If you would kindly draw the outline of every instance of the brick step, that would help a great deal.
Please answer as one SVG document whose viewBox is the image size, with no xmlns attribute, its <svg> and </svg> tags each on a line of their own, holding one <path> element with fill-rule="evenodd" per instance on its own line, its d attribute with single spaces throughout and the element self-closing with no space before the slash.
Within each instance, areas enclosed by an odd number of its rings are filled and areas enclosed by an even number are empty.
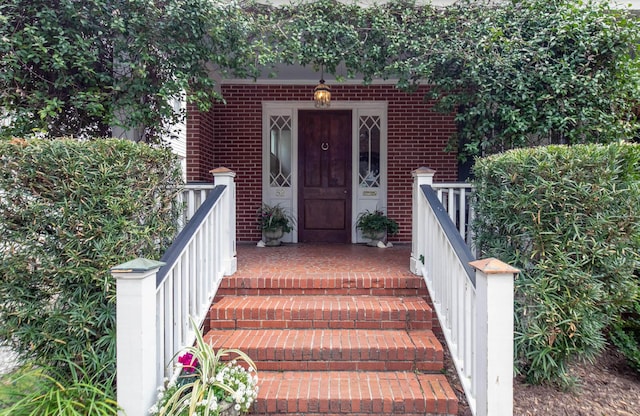
<svg viewBox="0 0 640 416">
<path fill-rule="evenodd" d="M 421 297 L 359 296 L 250 296 L 246 297 L 226 296 L 210 308 L 210 329 L 255 329 L 259 328 L 322 329 L 428 329 L 432 329 L 432 311 L 428 304 Z"/>
<path fill-rule="evenodd" d="M 290 414 L 318 415 L 339 414 L 362 415 L 400 414 L 405 415 L 457 415 L 459 402 L 443 374 L 422 374 L 411 372 L 350 372 L 344 371 L 314 372 L 259 372 L 259 391 L 257 400 L 251 414 L 260 416 Z"/>
<path fill-rule="evenodd" d="M 415 371 L 440 371 L 443 367 L 443 348 L 431 330 L 402 331 L 376 330 L 345 330 L 311 329 L 296 330 L 282 329 L 263 329 L 259 330 L 219 330 L 209 331 L 204 339 L 215 348 L 237 348 L 248 354 L 256 363 L 259 371 Z"/>
<path fill-rule="evenodd" d="M 427 296 L 427 290 L 423 279 L 418 276 L 407 274 L 393 275 L 369 273 L 357 273 L 339 272 L 330 274 L 310 274 L 288 273 L 268 275 L 261 275 L 257 277 L 230 276 L 223 279 L 217 293 L 218 299 L 228 295 L 239 296 L 249 295 L 262 296 L 274 295 L 278 296 L 307 295 L 356 295 L 379 296 L 418 296 L 423 297 Z"/>
</svg>

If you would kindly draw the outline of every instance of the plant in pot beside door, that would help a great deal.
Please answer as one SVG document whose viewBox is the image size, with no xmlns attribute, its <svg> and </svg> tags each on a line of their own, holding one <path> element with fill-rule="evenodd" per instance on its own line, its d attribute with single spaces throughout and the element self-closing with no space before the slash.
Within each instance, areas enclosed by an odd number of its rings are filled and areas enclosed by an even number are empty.
<svg viewBox="0 0 640 416">
<path fill-rule="evenodd" d="M 398 234 L 399 228 L 397 222 L 387 216 L 380 210 L 371 211 L 367 210 L 358 216 L 356 223 L 356 228 L 361 230 L 364 237 L 368 238 L 371 240 L 367 245 L 381 247 L 386 247 L 386 236 Z"/>
<path fill-rule="evenodd" d="M 259 222 L 263 235 L 263 241 L 266 246 L 276 246 L 280 245 L 282 236 L 286 233 L 292 231 L 295 221 L 285 208 L 278 204 L 274 205 L 262 204 L 259 218 Z"/>
</svg>

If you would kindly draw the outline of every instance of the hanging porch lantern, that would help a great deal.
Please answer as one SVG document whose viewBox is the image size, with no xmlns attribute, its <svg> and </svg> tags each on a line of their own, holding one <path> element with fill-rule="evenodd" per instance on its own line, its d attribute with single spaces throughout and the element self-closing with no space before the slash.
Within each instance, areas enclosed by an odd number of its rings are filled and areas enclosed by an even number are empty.
<svg viewBox="0 0 640 416">
<path fill-rule="evenodd" d="M 327 108 L 330 106 L 331 96 L 331 90 L 329 86 L 325 84 L 324 75 L 324 64 L 321 67 L 321 78 L 318 85 L 314 89 L 314 99 L 316 108 Z"/>
<path fill-rule="evenodd" d="M 324 79 L 320 79 L 319 83 L 314 89 L 314 96 L 315 106 L 318 108 L 326 108 L 330 106 L 331 96 L 331 90 L 329 86 L 325 84 Z"/>
</svg>

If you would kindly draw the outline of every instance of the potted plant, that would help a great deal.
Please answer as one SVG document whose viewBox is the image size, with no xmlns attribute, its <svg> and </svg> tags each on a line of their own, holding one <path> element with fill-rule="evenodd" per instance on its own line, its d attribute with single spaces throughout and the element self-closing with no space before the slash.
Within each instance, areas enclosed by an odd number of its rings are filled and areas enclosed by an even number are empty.
<svg viewBox="0 0 640 416">
<path fill-rule="evenodd" d="M 276 246 L 280 245 L 282 236 L 286 233 L 292 231 L 295 221 L 285 208 L 279 204 L 271 205 L 264 203 L 263 202 L 259 216 L 259 224 L 262 231 L 263 232 L 264 244 L 268 246 Z"/>
<path fill-rule="evenodd" d="M 387 216 L 380 210 L 376 210 L 372 211 L 366 210 L 359 215 L 356 222 L 356 228 L 362 230 L 363 236 L 371 240 L 368 244 L 372 246 L 380 246 L 380 241 L 384 245 L 387 236 L 397 234 L 399 229 L 397 222 Z"/>
<path fill-rule="evenodd" d="M 177 379 L 167 382 L 165 387 L 159 389 L 158 402 L 149 411 L 149 415 L 166 416 L 190 416 L 194 415 L 225 416 L 239 416 L 247 413 L 257 396 L 258 389 L 257 384 L 258 380 L 255 363 L 242 351 L 235 349 L 221 349 L 214 351 L 211 345 L 204 342 L 202 335 L 192 319 L 190 319 L 197 337 L 195 346 L 185 348 L 183 354 L 178 354 L 178 366 L 180 373 Z M 222 361 L 231 354 L 237 357 L 230 361 Z"/>
</svg>

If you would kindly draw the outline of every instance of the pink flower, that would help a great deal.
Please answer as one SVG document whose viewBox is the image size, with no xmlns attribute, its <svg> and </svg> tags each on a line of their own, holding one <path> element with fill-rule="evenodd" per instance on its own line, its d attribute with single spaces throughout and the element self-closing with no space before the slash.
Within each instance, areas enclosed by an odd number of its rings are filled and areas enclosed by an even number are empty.
<svg viewBox="0 0 640 416">
<path fill-rule="evenodd" d="M 194 357 L 193 354 L 189 353 L 185 353 L 185 354 L 181 356 L 178 358 L 178 362 L 183 365 L 183 370 L 188 374 L 193 373 L 196 369 L 199 364 L 197 358 Z"/>
</svg>

